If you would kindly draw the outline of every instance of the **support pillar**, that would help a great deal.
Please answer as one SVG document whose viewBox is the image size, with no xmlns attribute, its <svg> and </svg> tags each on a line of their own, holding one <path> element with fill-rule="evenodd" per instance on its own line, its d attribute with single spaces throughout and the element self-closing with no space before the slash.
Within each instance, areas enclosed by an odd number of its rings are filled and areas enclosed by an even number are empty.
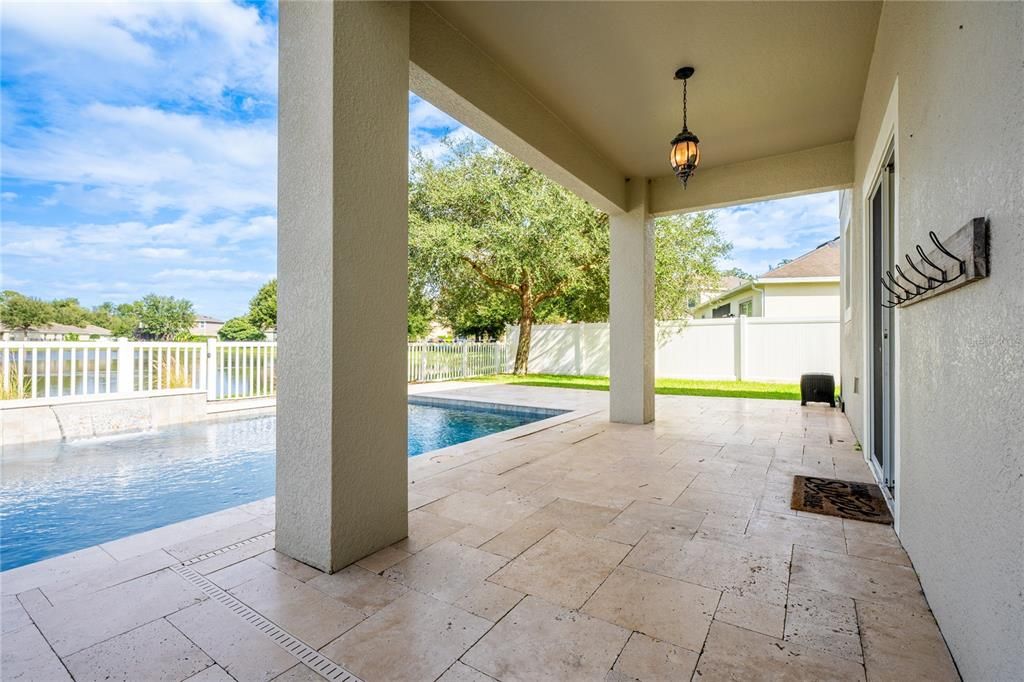
<svg viewBox="0 0 1024 682">
<path fill-rule="evenodd" d="M 654 223 L 649 211 L 649 189 L 647 178 L 634 178 L 627 182 L 627 212 L 611 216 L 610 323 L 610 416 L 613 423 L 645 424 L 654 420 L 655 327 L 654 312 Z"/>
<path fill-rule="evenodd" d="M 284 2 L 280 5 L 279 94 L 279 202 L 278 259 L 279 281 L 277 436 L 277 550 L 330 573 L 407 536 L 406 355 L 409 8 L 406 3 Z"/>
</svg>

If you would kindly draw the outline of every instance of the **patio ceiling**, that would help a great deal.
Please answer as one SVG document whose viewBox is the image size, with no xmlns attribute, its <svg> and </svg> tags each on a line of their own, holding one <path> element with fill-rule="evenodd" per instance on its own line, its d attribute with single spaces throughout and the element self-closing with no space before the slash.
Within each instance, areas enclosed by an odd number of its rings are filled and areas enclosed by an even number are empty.
<svg viewBox="0 0 1024 682">
<path fill-rule="evenodd" d="M 423 12 L 413 12 L 412 60 L 432 73 L 431 58 L 417 59 L 429 51 L 448 49 L 457 36 L 491 63 L 486 64 L 542 107 L 554 123 L 572 131 L 572 142 L 622 177 L 656 177 L 669 175 L 668 142 L 681 126 L 681 88 L 671 78 L 676 67 L 691 63 L 697 70 L 690 91 L 690 126 L 702 139 L 702 170 L 813 149 L 853 139 L 882 3 L 711 3 L 435 2 L 428 5 L 453 33 L 442 40 L 436 25 L 428 32 Z M 494 81 L 482 71 L 477 78 Z M 417 50 L 417 32 L 424 39 Z"/>
</svg>

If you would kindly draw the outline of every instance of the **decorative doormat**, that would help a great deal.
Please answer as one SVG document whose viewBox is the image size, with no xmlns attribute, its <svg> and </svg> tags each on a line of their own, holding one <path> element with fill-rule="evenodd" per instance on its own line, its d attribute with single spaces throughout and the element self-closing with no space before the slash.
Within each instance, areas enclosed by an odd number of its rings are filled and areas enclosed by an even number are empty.
<svg viewBox="0 0 1024 682">
<path fill-rule="evenodd" d="M 809 512 L 874 523 L 891 524 L 892 519 L 884 498 L 878 486 L 873 484 L 815 477 L 795 476 L 791 504 L 791 508 L 795 510 Z"/>
</svg>

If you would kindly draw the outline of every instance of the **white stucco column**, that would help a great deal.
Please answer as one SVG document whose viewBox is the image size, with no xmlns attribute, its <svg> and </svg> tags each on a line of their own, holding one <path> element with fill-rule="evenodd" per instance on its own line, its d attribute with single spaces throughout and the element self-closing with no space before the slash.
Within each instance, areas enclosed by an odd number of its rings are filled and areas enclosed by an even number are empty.
<svg viewBox="0 0 1024 682">
<path fill-rule="evenodd" d="M 627 212 L 611 216 L 610 321 L 610 416 L 612 422 L 644 424 L 654 420 L 654 363 L 655 343 L 654 310 L 654 224 L 649 212 L 649 186 L 646 178 L 632 178 L 627 184 Z"/>
<path fill-rule="evenodd" d="M 279 330 L 276 521 L 278 550 L 322 570 L 335 571 L 407 535 L 406 376 L 406 332 L 409 9 L 406 3 L 293 2 L 280 4 L 279 111 Z"/>
</svg>

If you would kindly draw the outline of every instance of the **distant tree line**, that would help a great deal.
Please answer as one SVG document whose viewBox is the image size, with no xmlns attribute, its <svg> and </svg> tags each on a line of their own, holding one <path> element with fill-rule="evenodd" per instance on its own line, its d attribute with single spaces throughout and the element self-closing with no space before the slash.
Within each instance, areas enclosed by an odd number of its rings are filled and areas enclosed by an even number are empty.
<svg viewBox="0 0 1024 682">
<path fill-rule="evenodd" d="M 108 329 L 114 337 L 142 340 L 177 341 L 203 340 L 191 333 L 196 317 L 193 303 L 187 299 L 151 294 L 133 302 L 118 304 L 106 302 L 91 308 L 84 307 L 77 298 L 45 300 L 8 290 L 0 293 L 0 323 L 11 329 L 24 331 L 49 324 L 59 324 L 78 327 L 93 325 Z M 267 330 L 276 327 L 277 301 L 277 281 L 273 279 L 263 286 L 250 302 L 250 308 L 246 314 L 227 321 L 219 333 L 221 340 L 263 340 Z"/>
<path fill-rule="evenodd" d="M 70 297 L 47 301 L 8 290 L 0 293 L 0 322 L 12 329 L 25 331 L 48 324 L 59 324 L 80 327 L 93 325 L 110 330 L 112 336 L 149 340 L 173 340 L 188 334 L 195 320 L 193 304 L 186 299 L 150 294 L 134 302 L 119 304 L 106 302 L 91 308 L 83 307 L 77 298 Z"/>
</svg>

